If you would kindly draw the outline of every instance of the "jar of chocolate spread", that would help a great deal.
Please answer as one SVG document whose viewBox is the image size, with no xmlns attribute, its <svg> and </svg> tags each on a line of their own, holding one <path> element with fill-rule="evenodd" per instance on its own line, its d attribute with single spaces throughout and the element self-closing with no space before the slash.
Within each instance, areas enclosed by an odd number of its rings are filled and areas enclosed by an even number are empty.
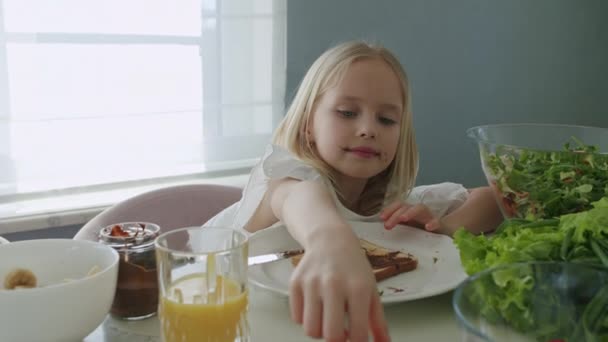
<svg viewBox="0 0 608 342">
<path fill-rule="evenodd" d="M 115 317 L 128 320 L 138 320 L 152 316 L 156 313 L 158 305 L 158 285 L 154 241 L 160 232 L 160 228 L 157 224 L 142 222 L 127 222 L 106 226 L 99 232 L 99 241 L 115 249 L 119 254 L 119 267 L 116 291 L 110 312 Z"/>
</svg>

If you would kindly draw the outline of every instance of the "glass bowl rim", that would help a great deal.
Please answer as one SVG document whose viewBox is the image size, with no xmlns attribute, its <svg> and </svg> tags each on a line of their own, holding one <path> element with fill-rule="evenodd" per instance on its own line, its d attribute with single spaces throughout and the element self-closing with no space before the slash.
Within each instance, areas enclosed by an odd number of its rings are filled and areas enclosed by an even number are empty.
<svg viewBox="0 0 608 342">
<path fill-rule="evenodd" d="M 492 341 L 468 321 L 465 317 L 459 307 L 458 302 L 463 295 L 463 289 L 469 284 L 493 272 L 511 268 L 520 268 L 526 266 L 536 266 L 551 265 L 563 267 L 571 267 L 593 269 L 593 270 L 608 274 L 608 268 L 602 265 L 596 264 L 575 263 L 563 261 L 530 261 L 526 262 L 521 262 L 505 264 L 492 267 L 476 273 L 468 277 L 457 286 L 452 297 L 452 307 L 460 325 L 464 327 L 467 333 L 471 333 L 477 337 L 481 338 L 486 341 Z"/>
<path fill-rule="evenodd" d="M 499 124 L 490 124 L 474 126 L 466 129 L 466 135 L 479 144 L 484 144 L 494 146 L 502 146 L 514 149 L 523 149 L 531 151 L 544 152 L 566 152 L 558 149 L 539 149 L 513 144 L 508 144 L 500 143 L 496 141 L 488 139 L 481 139 L 476 132 L 483 128 L 517 127 L 541 127 L 548 128 L 546 127 L 559 128 L 571 128 L 584 129 L 598 131 L 604 131 L 608 135 L 608 128 L 594 126 L 563 124 L 539 123 L 503 123 Z M 595 154 L 608 154 L 608 150 L 604 151 L 599 151 Z"/>
</svg>

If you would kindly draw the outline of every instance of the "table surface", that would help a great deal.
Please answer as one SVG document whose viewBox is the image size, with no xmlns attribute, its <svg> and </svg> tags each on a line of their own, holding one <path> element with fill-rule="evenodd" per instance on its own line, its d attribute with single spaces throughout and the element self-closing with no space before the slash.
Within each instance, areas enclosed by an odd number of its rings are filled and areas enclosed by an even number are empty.
<svg viewBox="0 0 608 342">
<path fill-rule="evenodd" d="M 461 333 L 452 309 L 451 300 L 453 291 L 441 295 L 407 302 L 385 305 L 385 314 L 388 321 L 392 341 L 453 341 L 458 340 Z M 280 341 L 319 341 L 307 337 L 302 327 L 291 321 L 289 312 L 288 299 L 282 296 L 254 286 L 250 286 L 249 311 L 248 317 L 250 325 L 252 342 Z M 157 316 L 139 321 L 128 321 L 118 320 L 109 316 L 98 328 L 85 338 L 84 342 L 153 342 L 160 341 L 159 334 L 159 322 Z"/>
</svg>

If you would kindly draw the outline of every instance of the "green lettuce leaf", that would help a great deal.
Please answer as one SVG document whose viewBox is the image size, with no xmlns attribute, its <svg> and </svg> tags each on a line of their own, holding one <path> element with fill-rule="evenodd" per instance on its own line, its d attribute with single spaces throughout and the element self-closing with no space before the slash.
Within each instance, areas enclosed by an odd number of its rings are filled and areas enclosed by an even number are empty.
<svg viewBox="0 0 608 342">
<path fill-rule="evenodd" d="M 459 252 L 464 270 L 471 275 L 493 267 L 516 263 L 538 261 L 567 261 L 577 263 L 599 264 L 608 267 L 608 196 L 590 204 L 591 209 L 585 211 L 563 215 L 556 219 L 548 219 L 531 221 L 522 219 L 505 220 L 493 235 L 475 235 L 462 228 L 456 231 L 453 237 Z M 546 341 L 556 338 L 564 338 L 573 334 L 577 339 L 590 334 L 589 326 L 581 326 L 581 320 L 573 318 L 574 303 L 561 297 L 547 285 L 535 284 L 532 271 L 513 272 L 506 270 L 493 273 L 492 279 L 477 283 L 473 292 L 469 294 L 470 300 L 479 308 L 482 315 L 490 322 L 504 321 L 521 332 L 532 333 L 541 341 Z M 593 323 L 593 331 L 606 331 L 605 337 L 608 342 L 608 310 L 592 309 L 584 316 Z M 532 312 L 530 308 L 533 302 L 535 307 L 560 307 L 566 309 L 543 312 L 537 309 Z M 598 296 L 602 302 L 607 301 L 608 292 Z M 580 186 L 577 191 L 582 193 L 588 191 L 590 187 Z"/>
</svg>

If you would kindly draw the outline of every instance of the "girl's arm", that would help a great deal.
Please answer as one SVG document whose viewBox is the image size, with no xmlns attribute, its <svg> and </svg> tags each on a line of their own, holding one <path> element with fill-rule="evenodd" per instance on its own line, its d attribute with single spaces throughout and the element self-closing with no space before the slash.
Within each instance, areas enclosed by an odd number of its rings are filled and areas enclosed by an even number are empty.
<svg viewBox="0 0 608 342">
<path fill-rule="evenodd" d="M 348 308 L 349 329 L 348 336 L 351 341 L 368 341 L 368 331 L 371 330 L 375 341 L 388 341 L 389 337 L 372 270 L 362 250 L 358 239 L 348 224 L 339 213 L 327 187 L 321 181 L 301 181 L 293 179 L 272 180 L 261 206 L 269 206 L 275 217 L 285 223 L 290 233 L 307 251 L 292 275 L 290 283 L 290 302 L 292 317 L 296 322 L 303 325 L 307 334 L 312 337 L 322 337 L 328 340 L 340 340 L 344 339 L 346 308 Z"/>
<path fill-rule="evenodd" d="M 348 244 L 358 244 L 358 240 L 350 227 L 340 214 L 326 186 L 321 181 L 300 181 L 292 179 L 285 179 L 271 182 L 268 193 L 271 199 L 270 203 L 272 211 L 278 219 L 285 223 L 292 236 L 306 248 L 318 238 L 333 236 L 332 240 L 338 240 Z"/>
<path fill-rule="evenodd" d="M 463 227 L 476 234 L 483 232 L 494 230 L 502 221 L 503 217 L 496 202 L 491 188 L 487 187 L 481 187 L 469 190 L 469 194 L 465 202 L 452 212 L 440 218 L 433 216 L 430 209 L 423 204 L 411 205 L 398 201 L 393 203 L 381 211 L 380 217 L 385 223 L 385 229 L 393 229 L 397 224 L 402 223 L 423 228 L 427 230 L 448 235 L 452 235 L 458 228 Z"/>
<path fill-rule="evenodd" d="M 440 219 L 440 227 L 437 231 L 451 235 L 459 228 L 464 226 L 468 230 L 476 234 L 493 230 L 502 222 L 503 216 L 496 202 L 492 189 L 489 187 L 478 187 L 470 190 L 468 198 L 462 205 L 452 212 Z"/>
</svg>

